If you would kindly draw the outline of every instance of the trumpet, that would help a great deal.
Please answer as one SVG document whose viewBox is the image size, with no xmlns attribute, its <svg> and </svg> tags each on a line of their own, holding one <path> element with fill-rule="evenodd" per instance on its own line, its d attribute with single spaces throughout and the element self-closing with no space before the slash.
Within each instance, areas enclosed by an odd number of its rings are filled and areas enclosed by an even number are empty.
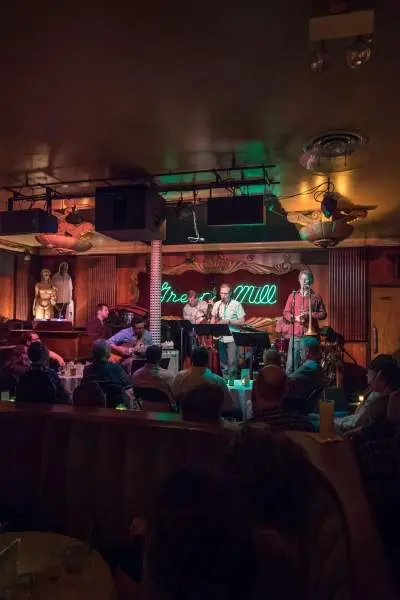
<svg viewBox="0 0 400 600">
<path fill-rule="evenodd" d="M 308 295 L 309 299 L 308 321 L 308 328 L 306 332 L 305 333 L 306 336 L 310 336 L 314 337 L 318 336 L 318 332 L 316 330 L 313 326 L 312 313 L 312 306 L 311 287 L 307 286 Z"/>
</svg>

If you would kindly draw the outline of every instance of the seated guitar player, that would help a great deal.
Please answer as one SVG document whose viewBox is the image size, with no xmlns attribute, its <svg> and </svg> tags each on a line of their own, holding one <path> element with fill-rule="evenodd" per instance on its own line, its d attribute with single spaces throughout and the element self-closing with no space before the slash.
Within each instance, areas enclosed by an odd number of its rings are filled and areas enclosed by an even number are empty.
<svg viewBox="0 0 400 600">
<path fill-rule="evenodd" d="M 129 327 L 118 332 L 107 340 L 112 353 L 116 356 L 117 361 L 120 360 L 120 364 L 126 369 L 130 375 L 132 366 L 133 361 L 138 358 L 144 358 L 146 351 L 149 346 L 153 345 L 153 341 L 151 333 L 145 327 L 145 320 L 138 320 Z"/>
</svg>

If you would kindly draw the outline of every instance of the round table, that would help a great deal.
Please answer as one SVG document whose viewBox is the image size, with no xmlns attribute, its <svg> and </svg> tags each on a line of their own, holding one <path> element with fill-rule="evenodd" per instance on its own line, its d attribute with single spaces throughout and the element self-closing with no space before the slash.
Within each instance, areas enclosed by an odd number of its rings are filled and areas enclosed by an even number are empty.
<svg viewBox="0 0 400 600">
<path fill-rule="evenodd" d="M 18 556 L 18 577 L 32 575 L 33 581 L 29 596 L 34 600 L 93 600 L 115 600 L 115 591 L 113 579 L 106 563 L 98 553 L 93 551 L 88 559 L 86 568 L 79 574 L 69 574 L 64 567 L 65 554 L 68 549 L 79 544 L 78 540 L 57 534 L 40 532 L 11 532 L 0 535 L 0 551 L 16 538 L 21 539 Z"/>
<path fill-rule="evenodd" d="M 244 385 L 240 379 L 234 380 L 234 385 L 228 385 L 228 388 L 235 406 L 239 406 L 241 410 L 244 422 L 252 417 L 252 404 L 251 400 L 253 380 L 250 380 L 248 385 Z"/>
</svg>

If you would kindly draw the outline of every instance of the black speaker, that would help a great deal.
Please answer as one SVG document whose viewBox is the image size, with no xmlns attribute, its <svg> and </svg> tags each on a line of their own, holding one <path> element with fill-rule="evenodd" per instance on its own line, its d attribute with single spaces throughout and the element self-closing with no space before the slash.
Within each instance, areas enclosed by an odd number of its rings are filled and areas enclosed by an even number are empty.
<svg viewBox="0 0 400 600">
<path fill-rule="evenodd" d="M 213 226 L 253 225 L 263 225 L 265 220 L 264 215 L 264 197 L 261 195 L 242 195 L 238 196 L 233 196 L 209 198 L 207 202 L 207 226 Z"/>
<path fill-rule="evenodd" d="M 41 209 L 29 209 L 27 210 L 19 210 L 3 212 L 0 213 L 0 234 L 5 235 L 51 233 L 57 233 L 58 223 L 56 216 L 50 215 L 45 211 Z"/>
<path fill-rule="evenodd" d="M 162 226 L 165 220 L 165 200 L 156 190 L 144 185 L 138 186 L 112 186 L 97 188 L 95 199 L 95 230 L 119 241 L 149 241 L 164 238 L 164 230 Z"/>
</svg>

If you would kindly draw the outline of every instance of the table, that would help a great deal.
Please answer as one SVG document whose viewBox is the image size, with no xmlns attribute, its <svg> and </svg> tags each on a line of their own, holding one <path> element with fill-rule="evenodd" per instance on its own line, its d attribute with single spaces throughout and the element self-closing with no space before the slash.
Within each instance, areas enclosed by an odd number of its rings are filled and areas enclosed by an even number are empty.
<svg viewBox="0 0 400 600">
<path fill-rule="evenodd" d="M 70 598 L 74 600 L 114 600 L 115 592 L 112 576 L 106 563 L 97 552 L 93 552 L 87 568 L 79 575 L 71 575 L 67 573 L 57 580 L 55 576 L 58 567 L 63 564 L 62 552 L 78 542 L 71 538 L 57 534 L 40 532 L 11 532 L 0 535 L 0 548 L 5 547 L 17 537 L 21 539 L 18 560 L 18 575 L 32 574 L 36 577 L 31 590 L 31 597 L 35 600 L 66 600 Z M 50 569 L 53 569 L 53 578 L 50 577 L 51 573 Z M 49 576 L 46 578 L 46 570 Z"/>
<path fill-rule="evenodd" d="M 239 406 L 241 410 L 243 419 L 245 421 L 251 418 L 253 413 L 251 399 L 253 382 L 252 379 L 246 387 L 240 379 L 236 379 L 233 386 L 228 384 L 228 388 L 235 406 Z"/>
</svg>

